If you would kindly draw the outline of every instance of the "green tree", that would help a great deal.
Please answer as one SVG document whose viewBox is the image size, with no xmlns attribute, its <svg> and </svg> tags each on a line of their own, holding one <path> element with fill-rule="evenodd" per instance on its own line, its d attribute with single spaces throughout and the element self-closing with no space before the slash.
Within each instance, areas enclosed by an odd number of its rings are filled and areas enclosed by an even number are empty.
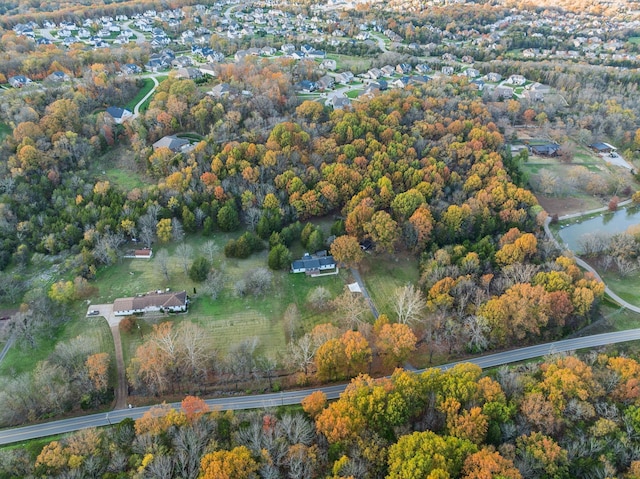
<svg viewBox="0 0 640 479">
<path fill-rule="evenodd" d="M 431 431 L 425 431 L 403 436 L 397 442 L 389 448 L 389 470 L 388 479 L 429 478 L 458 477 L 461 471 L 466 458 L 477 451 L 476 446 L 470 441 L 449 436 L 439 436 Z"/>
<path fill-rule="evenodd" d="M 291 253 L 285 245 L 281 244 L 276 244 L 270 251 L 268 257 L 268 265 L 270 269 L 277 270 L 284 270 L 289 268 L 291 263 Z"/>
<path fill-rule="evenodd" d="M 228 202 L 218 211 L 217 218 L 218 225 L 222 231 L 233 231 L 237 229 L 240 225 L 238 213 L 235 207 L 232 202 Z"/>
<path fill-rule="evenodd" d="M 189 277 L 195 282 L 200 282 L 204 281 L 207 277 L 207 275 L 211 268 L 211 265 L 208 259 L 202 256 L 198 256 L 193 262 L 189 269 Z"/>
</svg>

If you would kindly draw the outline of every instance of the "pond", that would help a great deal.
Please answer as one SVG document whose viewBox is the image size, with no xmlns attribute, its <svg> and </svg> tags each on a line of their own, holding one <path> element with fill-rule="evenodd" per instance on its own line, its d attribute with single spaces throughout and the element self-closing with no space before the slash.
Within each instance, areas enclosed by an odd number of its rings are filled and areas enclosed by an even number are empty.
<svg viewBox="0 0 640 479">
<path fill-rule="evenodd" d="M 576 223 L 570 224 L 565 226 L 559 230 L 559 236 L 568 248 L 578 253 L 581 253 L 580 239 L 587 234 L 596 234 L 611 235 L 626 231 L 629 226 L 640 224 L 640 208 L 635 207 L 618 210 L 613 213 L 606 212 L 596 217 L 582 221 L 578 219 Z"/>
</svg>

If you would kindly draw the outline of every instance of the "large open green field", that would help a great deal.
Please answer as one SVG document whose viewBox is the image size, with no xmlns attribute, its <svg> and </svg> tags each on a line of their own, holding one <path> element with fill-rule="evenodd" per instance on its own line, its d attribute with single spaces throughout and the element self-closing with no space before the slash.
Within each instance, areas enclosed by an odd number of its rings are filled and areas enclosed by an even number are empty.
<svg viewBox="0 0 640 479">
<path fill-rule="evenodd" d="M 346 55 L 334 53 L 328 53 L 325 58 L 336 60 L 337 67 L 337 71 L 351 70 L 355 73 L 365 71 L 371 68 L 372 60 L 368 58 Z"/>
<path fill-rule="evenodd" d="M 155 183 L 137 171 L 137 165 L 134 154 L 131 150 L 121 146 L 111 149 L 91 165 L 90 171 L 95 175 L 96 179 L 103 181 L 105 180 L 109 181 L 111 185 L 122 191 L 128 192 L 136 188 L 141 188 Z"/>
<path fill-rule="evenodd" d="M 214 259 L 214 267 L 224 272 L 224 288 L 215 301 L 205 295 L 201 284 L 195 283 L 185 274 L 182 263 L 176 251 L 177 245 L 173 243 L 164 246 L 169 255 L 169 281 L 165 279 L 159 271 L 157 257 L 150 260 L 138 259 L 125 259 L 119 264 L 100 270 L 95 281 L 100 291 L 92 300 L 94 304 L 111 302 L 116 298 L 159 289 L 186 290 L 193 300 L 187 315 L 172 315 L 167 318 L 177 322 L 185 320 L 195 321 L 207 330 L 216 349 L 224 353 L 230 346 L 247 338 L 258 337 L 263 350 L 276 354 L 286 347 L 283 320 L 284 312 L 290 304 L 296 304 L 300 313 L 299 333 L 306 332 L 316 324 L 335 319 L 332 312 L 318 312 L 306 306 L 306 298 L 310 291 L 319 286 L 326 287 L 334 298 L 343 291 L 347 272 L 332 276 L 312 278 L 302 274 L 293 274 L 282 271 L 274 272 L 273 286 L 269 293 L 261 297 L 246 296 L 237 298 L 233 286 L 249 272 L 267 265 L 267 251 L 257 253 L 246 259 L 228 259 L 223 256 L 223 247 L 230 238 L 238 237 L 239 233 L 217 233 L 213 237 L 195 236 L 189 237 L 186 241 L 196 255 L 206 241 L 213 240 L 220 248 Z M 142 338 L 135 330 L 131 335 L 123 334 L 125 361 L 131 357 Z M 141 321 L 141 334 L 151 331 L 151 326 Z M 160 246 L 153 249 L 156 254 L 164 247 Z M 298 254 L 299 247 L 293 247 L 294 256 Z"/>
</svg>

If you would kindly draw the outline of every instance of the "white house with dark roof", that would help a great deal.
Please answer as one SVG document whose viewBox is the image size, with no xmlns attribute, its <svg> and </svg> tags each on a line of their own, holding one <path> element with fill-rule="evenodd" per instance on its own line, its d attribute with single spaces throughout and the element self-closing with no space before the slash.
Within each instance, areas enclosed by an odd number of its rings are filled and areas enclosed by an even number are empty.
<svg viewBox="0 0 640 479">
<path fill-rule="evenodd" d="M 187 311 L 189 301 L 187 296 L 186 291 L 176 292 L 168 292 L 161 291 L 137 295 L 136 297 L 120 298 L 116 299 L 113 304 L 113 311 L 115 316 L 125 316 L 150 312 L 183 312 Z"/>
<path fill-rule="evenodd" d="M 291 272 L 296 273 L 314 274 L 323 271 L 334 269 L 336 268 L 336 264 L 334 258 L 326 255 L 326 251 L 322 254 L 317 253 L 313 255 L 307 253 L 299 260 L 293 261 L 291 265 Z"/>
</svg>

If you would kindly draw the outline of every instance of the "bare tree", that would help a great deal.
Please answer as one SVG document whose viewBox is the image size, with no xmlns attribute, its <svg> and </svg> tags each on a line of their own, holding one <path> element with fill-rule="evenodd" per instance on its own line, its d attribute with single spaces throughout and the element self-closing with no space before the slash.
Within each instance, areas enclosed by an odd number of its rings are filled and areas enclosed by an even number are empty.
<svg viewBox="0 0 640 479">
<path fill-rule="evenodd" d="M 146 466 L 144 476 L 145 477 L 156 479 L 170 479 L 173 477 L 174 467 L 172 457 L 166 454 L 157 454 L 150 463 Z"/>
<path fill-rule="evenodd" d="M 352 329 L 357 329 L 367 322 L 367 314 L 370 310 L 369 307 L 361 293 L 352 293 L 346 286 L 343 293 L 332 301 L 332 305 L 339 313 L 339 321 L 346 327 Z"/>
<path fill-rule="evenodd" d="M 189 383 L 201 384 L 206 379 L 206 375 L 212 354 L 212 350 L 207 332 L 200 326 L 194 323 L 185 321 L 181 323 L 178 329 L 178 335 L 177 339 L 179 351 L 179 362 L 182 373 Z"/>
<path fill-rule="evenodd" d="M 502 273 L 507 282 L 510 286 L 517 283 L 529 283 L 540 268 L 536 265 L 528 263 L 514 263 L 503 267 Z"/>
<path fill-rule="evenodd" d="M 210 438 L 215 427 L 215 423 L 205 418 L 204 418 L 189 425 L 178 428 L 172 439 L 172 443 L 175 454 L 175 464 L 177 476 L 186 479 L 197 479 L 200 468 L 200 459 L 211 440 Z"/>
<path fill-rule="evenodd" d="M 208 259 L 210 264 L 213 264 L 215 258 L 219 251 L 219 246 L 212 240 L 208 240 L 201 246 L 200 250 L 203 255 Z"/>
<path fill-rule="evenodd" d="M 267 268 L 258 268 L 248 273 L 245 278 L 246 290 L 255 296 L 261 296 L 271 289 L 274 277 L 273 273 Z"/>
<path fill-rule="evenodd" d="M 490 331 L 489 325 L 486 319 L 480 316 L 473 315 L 466 318 L 464 322 L 463 329 L 464 333 L 466 336 L 467 349 L 474 352 L 483 351 L 487 349 L 489 344 L 487 335 Z"/>
<path fill-rule="evenodd" d="M 206 214 L 200 207 L 196 207 L 195 211 L 194 209 L 194 214 L 196 227 L 201 228 L 203 225 L 203 223 L 206 218 Z"/>
<path fill-rule="evenodd" d="M 212 269 L 207 275 L 206 281 L 201 285 L 201 289 L 213 300 L 217 299 L 218 296 L 224 287 L 225 281 L 225 277 L 223 272 L 219 269 Z"/>
<path fill-rule="evenodd" d="M 123 233 L 109 233 L 111 232 L 98 236 L 93 253 L 96 259 L 101 262 L 108 265 L 114 263 L 118 258 L 118 249 L 125 241 Z"/>
<path fill-rule="evenodd" d="M 421 290 L 412 284 L 408 284 L 396 289 L 394 293 L 393 302 L 394 311 L 396 314 L 398 323 L 411 325 L 422 320 L 424 314 L 426 302 Z"/>
<path fill-rule="evenodd" d="M 178 245 L 176 249 L 176 253 L 179 259 L 184 271 L 185 275 L 187 275 L 189 270 L 190 263 L 192 259 L 194 251 L 192 246 L 188 244 L 183 242 Z"/>
<path fill-rule="evenodd" d="M 255 353 L 260 341 L 256 337 L 252 337 L 244 340 L 237 344 L 233 345 L 230 349 L 226 359 L 226 371 L 234 378 L 236 389 L 240 380 L 244 379 L 248 379 L 251 373 L 255 368 Z"/>
<path fill-rule="evenodd" d="M 619 256 L 615 258 L 615 262 L 618 269 L 620 275 L 624 277 L 629 276 L 633 272 L 638 269 L 638 262 L 629 260 Z"/>
<path fill-rule="evenodd" d="M 178 242 L 183 241 L 185 235 L 182 224 L 177 218 L 173 218 L 171 222 L 172 227 L 172 231 L 171 233 L 172 239 L 174 242 Z"/>
<path fill-rule="evenodd" d="M 308 368 L 313 364 L 316 352 L 319 346 L 309 333 L 305 335 L 295 342 L 290 342 L 289 347 L 288 356 L 287 356 L 289 364 L 298 370 L 302 371 L 306 376 L 308 373 Z"/>
<path fill-rule="evenodd" d="M 162 249 L 156 253 L 154 263 L 160 272 L 164 277 L 166 281 L 169 281 L 169 255 L 166 249 Z"/>
<path fill-rule="evenodd" d="M 331 296 L 330 292 L 324 287 L 318 286 L 309 292 L 307 296 L 307 301 L 313 308 L 318 310 L 322 310 L 326 309 L 329 305 L 329 300 Z"/>
<path fill-rule="evenodd" d="M 300 323 L 300 313 L 296 304 L 291 302 L 285 311 L 284 316 L 284 322 L 285 334 L 287 341 L 291 341 L 295 339 L 296 335 L 296 331 L 299 327 Z"/>
<path fill-rule="evenodd" d="M 263 378 L 267 379 L 269 383 L 269 389 L 273 390 L 273 385 L 272 381 L 276 370 L 278 366 L 278 361 L 272 356 L 265 355 L 259 356 L 256 360 L 256 366 L 257 370 Z"/>
</svg>

